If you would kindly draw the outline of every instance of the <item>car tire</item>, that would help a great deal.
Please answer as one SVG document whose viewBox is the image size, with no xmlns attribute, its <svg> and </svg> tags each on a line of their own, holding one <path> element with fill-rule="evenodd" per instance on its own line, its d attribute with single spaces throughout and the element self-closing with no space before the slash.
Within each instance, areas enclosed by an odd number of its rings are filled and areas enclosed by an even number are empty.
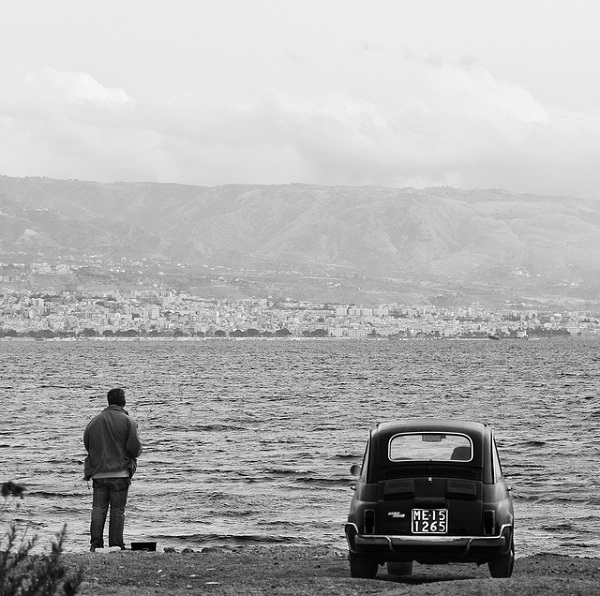
<svg viewBox="0 0 600 596">
<path fill-rule="evenodd" d="M 377 575 L 378 567 L 378 562 L 371 558 L 352 553 L 349 554 L 350 569 L 351 577 L 355 578 L 372 579 Z"/>
<path fill-rule="evenodd" d="M 511 545 L 508 553 L 496 557 L 488 562 L 488 565 L 491 577 L 496 578 L 504 578 L 511 577 L 514 567 L 515 556 L 514 545 L 514 541 L 511 541 Z"/>
<path fill-rule="evenodd" d="M 389 575 L 407 576 L 412 574 L 413 568 L 413 561 L 406 561 L 400 562 L 394 561 L 396 562 L 387 562 L 387 570 Z"/>
</svg>

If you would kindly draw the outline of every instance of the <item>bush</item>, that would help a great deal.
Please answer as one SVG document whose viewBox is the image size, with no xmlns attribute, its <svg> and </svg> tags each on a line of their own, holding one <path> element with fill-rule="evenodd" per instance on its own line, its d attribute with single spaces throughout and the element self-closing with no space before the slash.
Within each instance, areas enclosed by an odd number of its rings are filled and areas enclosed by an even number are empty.
<svg viewBox="0 0 600 596">
<path fill-rule="evenodd" d="M 60 595 L 71 596 L 77 594 L 83 578 L 83 571 L 81 567 L 74 572 L 67 569 L 62 559 L 63 544 L 66 536 L 66 526 L 57 534 L 55 540 L 51 542 L 51 549 L 49 553 L 36 554 L 32 552 L 37 542 L 37 536 L 27 540 L 23 534 L 20 538 L 16 523 L 13 521 L 4 535 L 0 544 L 0 596 L 56 596 Z M 2 493 L 6 500 L 6 492 L 13 496 L 22 498 L 23 488 L 11 483 L 2 483 Z M 17 488 L 20 492 L 13 492 L 13 487 Z"/>
</svg>

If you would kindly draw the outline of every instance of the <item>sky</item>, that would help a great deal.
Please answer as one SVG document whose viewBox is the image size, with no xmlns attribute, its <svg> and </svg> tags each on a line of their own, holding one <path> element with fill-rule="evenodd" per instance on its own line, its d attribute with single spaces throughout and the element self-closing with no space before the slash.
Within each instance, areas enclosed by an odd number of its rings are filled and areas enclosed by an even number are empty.
<svg viewBox="0 0 600 596">
<path fill-rule="evenodd" d="M 101 181 L 149 181 L 198 185 L 300 183 L 355 186 L 499 188 L 515 193 L 600 198 L 600 2 L 593 0 L 0 0 L 0 176 L 30 176 Z"/>
</svg>

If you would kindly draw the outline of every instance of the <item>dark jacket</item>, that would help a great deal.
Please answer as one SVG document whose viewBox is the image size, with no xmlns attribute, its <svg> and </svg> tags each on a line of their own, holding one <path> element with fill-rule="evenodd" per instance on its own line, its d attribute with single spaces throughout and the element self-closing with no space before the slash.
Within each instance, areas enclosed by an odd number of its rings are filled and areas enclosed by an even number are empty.
<svg viewBox="0 0 600 596">
<path fill-rule="evenodd" d="M 143 452 L 137 429 L 137 424 L 128 415 L 122 406 L 110 405 L 90 421 L 85 430 L 83 437 L 84 445 L 88 453 L 84 467 L 84 477 L 88 479 L 98 473 L 114 473 L 118 475 L 127 469 L 132 476 L 136 464 L 135 459 Z"/>
</svg>

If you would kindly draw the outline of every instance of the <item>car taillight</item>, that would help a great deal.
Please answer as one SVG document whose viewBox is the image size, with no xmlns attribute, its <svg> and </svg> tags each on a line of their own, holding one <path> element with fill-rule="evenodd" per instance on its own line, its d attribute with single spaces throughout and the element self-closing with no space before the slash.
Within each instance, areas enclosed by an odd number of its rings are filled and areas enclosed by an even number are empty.
<svg viewBox="0 0 600 596">
<path fill-rule="evenodd" d="M 371 509 L 366 509 L 364 512 L 364 534 L 373 534 L 375 530 L 375 511 Z"/>
<path fill-rule="evenodd" d="M 495 510 L 485 510 L 483 516 L 484 534 L 489 535 L 495 535 L 495 525 L 496 527 L 495 518 Z"/>
</svg>

